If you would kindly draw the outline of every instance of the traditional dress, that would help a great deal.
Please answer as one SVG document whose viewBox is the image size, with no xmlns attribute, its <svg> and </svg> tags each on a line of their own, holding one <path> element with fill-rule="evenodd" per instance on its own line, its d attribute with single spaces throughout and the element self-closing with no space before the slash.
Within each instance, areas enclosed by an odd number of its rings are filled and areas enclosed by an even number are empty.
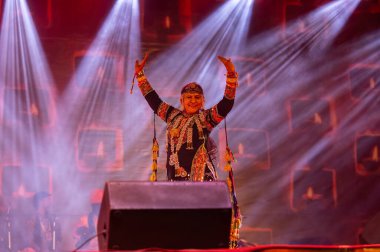
<svg viewBox="0 0 380 252">
<path fill-rule="evenodd" d="M 137 76 L 140 90 L 150 106 L 157 115 L 167 123 L 167 146 L 167 160 L 166 164 L 168 180 L 211 181 L 217 179 L 216 169 L 212 160 L 213 144 L 209 136 L 212 129 L 224 119 L 233 107 L 237 84 L 237 74 L 234 72 L 228 73 L 226 87 L 223 99 L 215 105 L 209 109 L 201 110 L 197 113 L 190 115 L 162 101 L 148 81 L 143 72 L 139 72 Z M 189 89 L 193 85 L 199 85 L 195 83 L 190 83 Z"/>
</svg>

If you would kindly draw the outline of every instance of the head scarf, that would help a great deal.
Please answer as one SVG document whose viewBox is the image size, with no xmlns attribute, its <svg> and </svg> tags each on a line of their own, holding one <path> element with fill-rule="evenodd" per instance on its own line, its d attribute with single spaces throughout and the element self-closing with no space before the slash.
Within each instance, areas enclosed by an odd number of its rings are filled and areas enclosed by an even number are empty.
<svg viewBox="0 0 380 252">
<path fill-rule="evenodd" d="M 194 82 L 192 82 L 187 84 L 182 88 L 181 93 L 181 94 L 188 93 L 198 93 L 202 95 L 203 95 L 203 91 L 202 87 L 198 84 Z"/>
</svg>

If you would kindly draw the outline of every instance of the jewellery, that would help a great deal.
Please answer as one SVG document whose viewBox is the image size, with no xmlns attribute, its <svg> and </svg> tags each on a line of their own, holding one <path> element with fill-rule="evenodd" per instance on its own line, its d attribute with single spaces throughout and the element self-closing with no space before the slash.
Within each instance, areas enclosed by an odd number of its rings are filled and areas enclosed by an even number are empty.
<svg viewBox="0 0 380 252">
<path fill-rule="evenodd" d="M 199 138 L 200 140 L 204 140 L 203 128 L 200 121 L 200 117 L 204 114 L 202 113 L 200 113 L 199 117 L 195 116 L 195 122 L 197 127 Z"/>
<path fill-rule="evenodd" d="M 235 88 L 239 86 L 237 82 L 232 83 L 230 82 L 226 82 L 226 84 L 228 87 Z"/>
<path fill-rule="evenodd" d="M 140 82 L 140 80 L 138 84 L 138 85 L 143 95 L 144 96 L 145 96 L 149 93 L 153 91 L 153 89 L 147 80 L 147 79 L 144 80 Z"/>
<path fill-rule="evenodd" d="M 193 149 L 192 141 L 193 129 L 194 128 L 190 127 L 188 128 L 187 129 L 187 145 L 186 149 L 191 150 Z"/>
<path fill-rule="evenodd" d="M 229 83 L 237 83 L 237 77 L 227 77 L 226 82 Z"/>
<path fill-rule="evenodd" d="M 226 88 L 225 89 L 224 97 L 225 97 L 230 100 L 233 100 L 235 98 L 236 92 L 236 86 L 232 86 L 232 87 L 227 84 Z"/>
<path fill-rule="evenodd" d="M 202 87 L 198 84 L 194 82 L 190 82 L 192 83 L 187 84 L 182 88 L 181 93 L 181 94 L 185 93 L 190 92 L 198 93 L 203 95 L 203 91 Z"/>
<path fill-rule="evenodd" d="M 137 79 L 139 83 L 145 80 L 147 80 L 146 75 L 145 77 L 144 73 L 137 75 Z"/>
<path fill-rule="evenodd" d="M 184 168 L 182 167 L 178 167 L 180 168 L 175 169 L 175 177 L 187 177 L 188 175 L 188 174 Z"/>
<path fill-rule="evenodd" d="M 142 70 L 136 74 L 137 78 L 141 77 L 145 75 L 143 70 Z"/>
<path fill-rule="evenodd" d="M 205 139 L 203 132 L 203 127 L 201 121 L 205 119 L 203 114 L 201 113 L 190 117 L 186 117 L 183 115 L 176 117 L 169 127 L 167 131 L 167 135 L 168 143 L 170 143 L 170 150 L 171 154 L 169 157 L 169 164 L 175 168 L 175 176 L 180 176 L 182 177 L 184 173 L 180 171 L 180 168 L 184 169 L 180 166 L 179 161 L 178 152 L 186 140 L 186 150 L 193 150 L 193 127 L 195 123 L 198 131 L 199 139 Z M 186 176 L 188 175 L 186 172 Z"/>
<path fill-rule="evenodd" d="M 141 71 L 137 73 L 135 71 L 135 73 L 133 77 L 132 83 L 130 91 L 130 94 L 134 93 L 133 92 L 134 83 L 136 76 L 139 84 L 139 86 L 144 83 L 142 82 L 147 82 L 147 80 L 144 74 L 144 72 L 142 69 Z"/>
<path fill-rule="evenodd" d="M 236 72 L 228 72 L 226 76 L 227 76 L 226 82 L 228 86 L 233 87 L 237 87 L 238 85 L 238 73 Z"/>
<path fill-rule="evenodd" d="M 227 72 L 227 77 L 230 78 L 237 78 L 238 77 L 238 73 L 236 72 Z"/>
<path fill-rule="evenodd" d="M 225 97 L 230 100 L 233 100 L 235 97 L 236 93 L 236 89 L 238 86 L 238 73 L 236 72 L 229 72 L 227 73 L 226 86 L 224 96 Z"/>
</svg>

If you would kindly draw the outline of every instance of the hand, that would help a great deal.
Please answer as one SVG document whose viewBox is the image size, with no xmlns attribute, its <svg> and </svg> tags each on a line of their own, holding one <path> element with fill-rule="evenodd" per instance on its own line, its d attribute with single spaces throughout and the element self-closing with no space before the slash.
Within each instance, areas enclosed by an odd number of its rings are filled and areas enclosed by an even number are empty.
<svg viewBox="0 0 380 252">
<path fill-rule="evenodd" d="M 148 51 L 146 54 L 145 52 L 145 55 L 142 61 L 140 62 L 137 60 L 136 59 L 135 66 L 135 75 L 137 75 L 137 73 L 141 72 L 143 69 L 145 65 L 149 55 Z"/>
<path fill-rule="evenodd" d="M 218 58 L 224 65 L 228 73 L 229 72 L 235 72 L 235 67 L 232 62 L 230 58 L 228 59 L 225 58 L 221 56 L 218 56 Z"/>
</svg>

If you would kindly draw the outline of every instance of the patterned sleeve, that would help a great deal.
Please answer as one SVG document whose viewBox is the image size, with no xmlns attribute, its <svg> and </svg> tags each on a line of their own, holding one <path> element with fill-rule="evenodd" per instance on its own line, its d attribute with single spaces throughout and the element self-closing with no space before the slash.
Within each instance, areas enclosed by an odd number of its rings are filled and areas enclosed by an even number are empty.
<svg viewBox="0 0 380 252">
<path fill-rule="evenodd" d="M 149 105 L 152 109 L 160 118 L 166 122 L 170 122 L 175 116 L 176 115 L 180 113 L 181 112 L 177 109 L 168 104 L 163 101 L 162 100 L 157 93 L 152 87 L 145 76 L 143 72 L 141 72 L 137 75 L 138 85 L 144 97 L 147 101 Z"/>
<path fill-rule="evenodd" d="M 236 89 L 238 85 L 237 78 L 237 74 L 238 73 L 234 72 L 233 73 L 229 73 L 227 74 L 226 85 L 225 91 L 223 99 L 211 108 L 205 111 L 206 113 L 206 121 L 210 124 L 207 126 L 213 128 L 223 120 L 231 110 L 233 106 L 236 92 Z"/>
</svg>

